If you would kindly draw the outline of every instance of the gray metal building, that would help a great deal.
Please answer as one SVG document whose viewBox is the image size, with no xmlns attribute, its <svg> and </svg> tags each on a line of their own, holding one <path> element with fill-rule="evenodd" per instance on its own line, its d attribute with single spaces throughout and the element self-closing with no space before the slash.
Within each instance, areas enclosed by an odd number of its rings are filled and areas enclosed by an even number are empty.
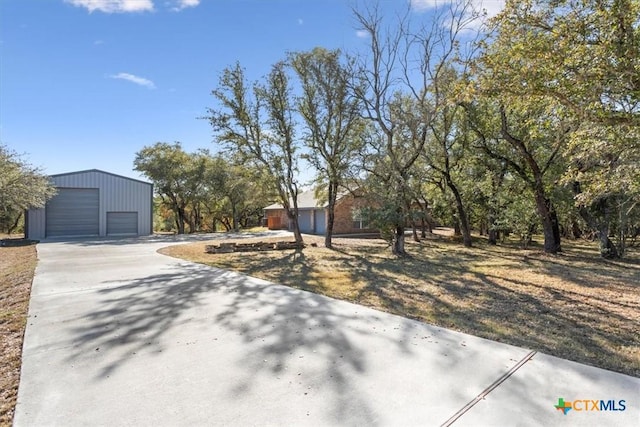
<svg viewBox="0 0 640 427">
<path fill-rule="evenodd" d="M 26 237 L 30 239 L 39 239 L 55 237 L 89 236 L 148 235 L 153 232 L 153 185 L 146 182 L 98 170 L 89 170 L 53 175 L 49 176 L 58 194 L 48 201 L 45 208 L 29 210 L 26 215 L 25 230 Z"/>
</svg>

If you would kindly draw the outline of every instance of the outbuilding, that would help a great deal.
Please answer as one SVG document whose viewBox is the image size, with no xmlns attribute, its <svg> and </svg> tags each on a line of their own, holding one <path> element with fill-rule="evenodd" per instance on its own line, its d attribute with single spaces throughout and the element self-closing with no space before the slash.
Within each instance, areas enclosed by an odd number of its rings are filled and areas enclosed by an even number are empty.
<svg viewBox="0 0 640 427">
<path fill-rule="evenodd" d="M 58 193 L 47 202 L 45 208 L 26 211 L 25 234 L 28 239 L 54 238 L 55 237 L 148 235 L 152 233 L 153 221 L 153 184 L 95 169 L 52 175 L 50 179 Z"/>
</svg>

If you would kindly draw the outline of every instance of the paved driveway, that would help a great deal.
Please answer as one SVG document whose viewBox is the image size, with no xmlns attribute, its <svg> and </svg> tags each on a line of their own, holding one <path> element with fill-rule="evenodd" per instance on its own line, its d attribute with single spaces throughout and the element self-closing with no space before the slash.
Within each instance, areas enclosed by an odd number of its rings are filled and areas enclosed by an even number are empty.
<svg viewBox="0 0 640 427">
<path fill-rule="evenodd" d="M 500 425 L 637 425 L 640 420 L 640 379 L 593 368 L 527 350 L 442 329 L 362 307 L 157 254 L 155 250 L 168 244 L 164 239 L 113 240 L 39 243 L 39 261 L 32 291 L 15 425 L 19 427 L 46 425 L 154 425 L 255 425 L 294 426 L 306 425 L 419 426 L 440 425 L 454 420 L 455 426 Z M 625 400 L 625 411 L 587 411 L 588 404 L 578 402 L 566 415 L 554 408 L 560 397 L 567 401 L 590 400 L 615 400 L 615 409 L 621 409 L 620 400 Z"/>
</svg>

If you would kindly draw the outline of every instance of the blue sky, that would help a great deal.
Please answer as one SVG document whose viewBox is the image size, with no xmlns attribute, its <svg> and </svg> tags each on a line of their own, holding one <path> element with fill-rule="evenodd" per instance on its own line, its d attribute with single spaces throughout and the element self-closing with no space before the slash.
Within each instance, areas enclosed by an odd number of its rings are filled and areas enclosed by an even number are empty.
<svg viewBox="0 0 640 427">
<path fill-rule="evenodd" d="M 253 80 L 267 73 L 271 64 L 283 58 L 287 51 L 308 50 L 316 46 L 354 51 L 366 47 L 366 41 L 357 34 L 351 11 L 354 1 L 344 0 L 0 0 L 0 141 L 48 174 L 96 168 L 135 178 L 140 176 L 133 168 L 134 154 L 144 146 L 160 141 L 181 141 L 187 151 L 203 148 L 213 149 L 211 129 L 207 121 L 199 119 L 213 103 L 211 93 L 223 68 L 239 61 Z M 414 14 L 426 14 L 434 4 L 444 4 L 448 0 L 413 0 Z M 381 7 L 391 14 L 407 5 L 407 0 L 381 0 Z M 490 14 L 499 8 L 501 1 L 485 0 L 484 6 Z"/>
</svg>

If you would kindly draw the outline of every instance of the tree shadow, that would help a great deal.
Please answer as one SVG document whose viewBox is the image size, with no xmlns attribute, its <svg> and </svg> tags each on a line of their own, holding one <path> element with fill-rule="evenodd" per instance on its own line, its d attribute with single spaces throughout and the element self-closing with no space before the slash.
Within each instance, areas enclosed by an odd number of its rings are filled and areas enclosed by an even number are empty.
<svg viewBox="0 0 640 427">
<path fill-rule="evenodd" d="M 531 249 L 518 251 L 487 245 L 468 250 L 453 243 L 425 242 L 412 248 L 413 256 L 391 259 L 380 246 L 349 247 L 336 242 L 334 249 L 323 257 L 331 266 L 347 273 L 351 287 L 358 282 L 357 291 L 345 297 L 335 294 L 336 289 L 326 289 L 315 277 L 323 272 L 323 266 L 304 255 L 284 254 L 273 257 L 252 259 L 244 272 L 255 275 L 265 269 L 275 273 L 273 280 L 286 285 L 330 295 L 406 317 L 486 338 L 551 354 L 560 357 L 636 376 L 640 374 L 640 361 L 632 349 L 640 347 L 640 319 L 628 317 L 627 312 L 640 310 L 640 303 L 630 284 L 640 282 L 640 271 L 635 268 L 638 260 L 630 259 L 611 264 L 569 250 L 558 256 L 548 256 Z M 528 269 L 559 279 L 557 283 L 527 281 L 518 279 L 518 269 Z M 475 263 L 482 263 L 487 254 L 494 258 L 496 268 L 507 267 L 516 275 L 510 277 L 494 273 L 491 266 L 481 270 L 470 268 Z M 572 290 L 564 289 L 562 283 L 572 284 Z"/>
<path fill-rule="evenodd" d="M 101 246 L 105 245 L 114 246 L 126 245 L 155 242 L 168 244 L 186 242 L 200 242 L 216 240 L 261 238 L 280 237 L 289 237 L 293 233 L 279 230 L 268 231 L 250 232 L 227 232 L 205 233 L 177 234 L 157 234 L 138 236 L 90 236 L 47 238 L 42 240 L 43 243 L 56 243 L 67 244 L 75 246 Z"/>
<path fill-rule="evenodd" d="M 367 351 L 354 342 L 354 334 L 366 334 L 370 332 L 345 329 L 344 325 L 356 317 L 367 322 L 367 315 L 357 315 L 328 298 L 237 274 L 195 264 L 184 264 L 177 269 L 170 267 L 165 272 L 126 282 L 111 282 L 111 287 L 99 289 L 99 299 L 92 309 L 82 314 L 82 324 L 72 330 L 73 350 L 67 360 L 71 363 L 99 351 L 105 357 L 96 359 L 98 373 L 95 380 L 102 380 L 118 371 L 139 353 L 160 353 L 167 350 L 170 333 L 198 321 L 205 339 L 221 329 L 243 343 L 239 358 L 235 362 L 242 373 L 228 393 L 238 396 L 249 393 L 257 375 L 269 375 L 275 382 L 277 377 L 286 376 L 294 386 L 309 392 L 319 389 L 330 390 L 336 423 L 377 425 L 375 410 L 359 393 L 354 392 L 351 381 L 368 373 Z M 286 256 L 297 262 L 304 262 L 304 253 L 295 252 Z M 304 358 L 315 360 L 312 367 L 306 366 Z M 212 349 L 211 361 L 217 357 Z"/>
</svg>

